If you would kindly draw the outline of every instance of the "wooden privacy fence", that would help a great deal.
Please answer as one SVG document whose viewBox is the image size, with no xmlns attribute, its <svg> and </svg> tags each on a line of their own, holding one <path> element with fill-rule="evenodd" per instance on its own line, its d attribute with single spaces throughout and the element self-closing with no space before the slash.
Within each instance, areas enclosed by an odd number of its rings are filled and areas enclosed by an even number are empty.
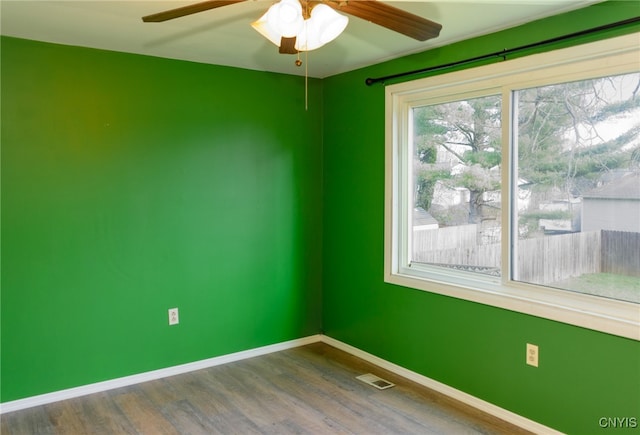
<svg viewBox="0 0 640 435">
<path fill-rule="evenodd" d="M 478 245 L 477 240 L 477 225 L 472 224 L 470 225 L 464 225 L 440 228 L 436 229 L 414 230 L 413 235 L 413 252 L 419 254 L 426 251 L 431 251 L 464 248 L 472 248 Z"/>
<path fill-rule="evenodd" d="M 499 243 L 487 244 L 478 244 L 478 238 L 477 225 L 471 224 L 458 226 L 424 230 L 415 230 L 413 236 L 413 261 L 417 262 L 434 264 L 451 265 L 477 266 L 491 268 L 500 268 L 501 248 Z"/>
<path fill-rule="evenodd" d="M 542 237 L 522 240 L 518 242 L 517 260 L 518 268 L 515 280 L 542 284 L 547 284 L 586 274 L 600 272 L 601 257 L 600 246 L 601 235 L 600 231 L 594 231 Z"/>
<path fill-rule="evenodd" d="M 492 244 L 490 245 L 475 245 L 471 247 L 452 248 L 433 251 L 414 251 L 413 261 L 424 263 L 456 265 L 479 266 L 493 268 L 499 268 L 501 261 L 501 249 L 499 244 Z"/>
<path fill-rule="evenodd" d="M 640 277 L 640 233 L 635 232 L 607 231 L 603 230 L 601 244 L 601 271 L 616 274 Z"/>
<path fill-rule="evenodd" d="M 604 272 L 634 276 L 640 276 L 640 233 L 609 231 L 597 231 L 566 234 L 519 240 L 516 253 L 517 267 L 515 279 L 522 281 L 547 284 L 586 274 Z M 477 244 L 476 225 L 466 225 L 465 226 L 415 231 L 413 241 L 413 261 L 423 263 L 458 266 L 476 266 L 499 269 L 501 265 L 501 247 L 499 243 L 483 245 Z"/>
</svg>

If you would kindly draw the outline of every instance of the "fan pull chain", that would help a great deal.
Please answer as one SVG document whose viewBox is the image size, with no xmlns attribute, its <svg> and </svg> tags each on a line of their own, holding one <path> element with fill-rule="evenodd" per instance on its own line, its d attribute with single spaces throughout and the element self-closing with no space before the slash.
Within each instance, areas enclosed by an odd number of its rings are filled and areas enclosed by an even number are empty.
<svg viewBox="0 0 640 435">
<path fill-rule="evenodd" d="M 308 52 L 309 51 L 305 52 L 305 60 L 304 65 L 305 63 L 305 111 L 309 110 L 308 109 L 308 65 L 307 67 L 308 59 Z M 295 62 L 296 67 L 300 67 L 303 63 L 300 59 L 300 52 L 298 51 L 297 55 L 298 57 Z"/>
<path fill-rule="evenodd" d="M 305 67 L 305 111 L 308 111 L 308 51 L 305 51 L 305 59 L 304 63 Z M 300 58 L 300 53 L 298 50 L 297 54 L 297 58 L 294 64 L 298 67 L 302 66 L 303 62 Z"/>
<path fill-rule="evenodd" d="M 308 111 L 308 50 L 305 50 L 305 63 L 304 61 L 305 67 L 305 111 Z M 297 57 L 295 64 L 299 68 L 303 63 L 300 58 L 300 51 L 298 50 L 296 51 Z M 305 14 L 305 19 L 309 17 L 309 6 L 308 2 L 303 2 L 306 9 Z M 307 42 L 308 40 L 308 34 L 307 36 Z"/>
</svg>

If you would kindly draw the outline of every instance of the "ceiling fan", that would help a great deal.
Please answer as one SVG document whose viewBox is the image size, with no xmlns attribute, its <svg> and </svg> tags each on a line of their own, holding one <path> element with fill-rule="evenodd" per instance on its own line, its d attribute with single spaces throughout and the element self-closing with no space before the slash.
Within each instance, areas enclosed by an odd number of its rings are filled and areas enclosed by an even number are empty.
<svg viewBox="0 0 640 435">
<path fill-rule="evenodd" d="M 438 36 L 442 27 L 437 23 L 376 0 L 281 0 L 270 7 L 262 17 L 252 24 L 255 29 L 280 48 L 279 52 L 285 54 L 295 54 L 301 51 L 308 51 L 318 48 L 336 38 L 345 29 L 349 19 L 336 11 L 352 15 L 420 41 L 424 41 Z M 142 18 L 143 22 L 161 22 L 225 6 L 248 0 L 210 0 L 149 15 Z"/>
</svg>

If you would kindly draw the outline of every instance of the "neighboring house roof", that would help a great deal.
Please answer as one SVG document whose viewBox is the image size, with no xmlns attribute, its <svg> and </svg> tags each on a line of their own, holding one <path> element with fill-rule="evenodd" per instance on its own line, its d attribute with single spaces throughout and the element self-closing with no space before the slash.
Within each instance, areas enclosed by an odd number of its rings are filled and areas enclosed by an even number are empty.
<svg viewBox="0 0 640 435">
<path fill-rule="evenodd" d="M 438 221 L 424 209 L 419 207 L 413 209 L 413 226 L 436 225 L 438 225 Z"/>
<path fill-rule="evenodd" d="M 627 199 L 640 200 L 640 172 L 635 172 L 626 175 L 599 188 L 590 191 L 583 194 L 583 198 L 604 199 Z"/>
</svg>

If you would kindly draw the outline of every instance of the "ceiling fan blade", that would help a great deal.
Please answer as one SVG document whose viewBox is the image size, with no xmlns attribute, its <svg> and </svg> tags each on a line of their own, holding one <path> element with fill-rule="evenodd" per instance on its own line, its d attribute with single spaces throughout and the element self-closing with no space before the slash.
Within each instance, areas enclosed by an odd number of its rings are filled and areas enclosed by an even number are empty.
<svg viewBox="0 0 640 435">
<path fill-rule="evenodd" d="M 297 54 L 298 52 L 299 51 L 295 49 L 296 40 L 296 36 L 292 37 L 281 37 L 281 40 L 279 48 L 279 53 L 284 54 Z"/>
<path fill-rule="evenodd" d="M 146 16 L 142 18 L 143 22 L 161 22 L 185 16 L 204 11 L 220 7 L 245 1 L 246 0 L 210 0 L 174 9 L 169 10 Z"/>
<path fill-rule="evenodd" d="M 420 41 L 424 41 L 439 36 L 442 25 L 381 2 L 374 0 L 359 0 L 355 1 L 331 0 L 326 0 L 325 3 L 337 10 L 371 22 L 400 33 Z"/>
</svg>

